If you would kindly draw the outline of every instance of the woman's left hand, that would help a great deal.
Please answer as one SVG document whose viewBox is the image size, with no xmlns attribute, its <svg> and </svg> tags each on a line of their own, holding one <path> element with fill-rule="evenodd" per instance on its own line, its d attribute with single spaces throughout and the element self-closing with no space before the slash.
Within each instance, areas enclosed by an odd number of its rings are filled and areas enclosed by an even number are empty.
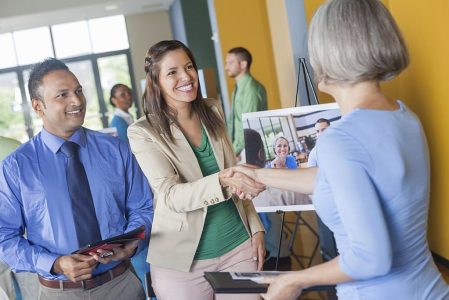
<svg viewBox="0 0 449 300">
<path fill-rule="evenodd" d="M 252 253 L 253 259 L 258 261 L 258 266 L 257 271 L 262 271 L 265 258 L 265 252 L 266 254 L 264 243 L 264 238 L 265 234 L 263 231 L 259 231 L 252 236 Z"/>
<path fill-rule="evenodd" d="M 293 273 L 284 275 L 269 277 L 264 278 L 263 283 L 269 284 L 269 286 L 266 294 L 263 294 L 262 297 L 267 300 L 294 300 L 298 298 L 301 294 L 303 289 L 299 280 L 298 275 L 298 271 Z"/>
</svg>

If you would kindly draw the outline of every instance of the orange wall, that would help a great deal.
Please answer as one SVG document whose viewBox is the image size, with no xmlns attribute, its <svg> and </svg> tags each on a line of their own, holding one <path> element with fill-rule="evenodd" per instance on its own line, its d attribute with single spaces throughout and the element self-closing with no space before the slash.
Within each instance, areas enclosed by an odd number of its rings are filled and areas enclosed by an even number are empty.
<svg viewBox="0 0 449 300">
<path fill-rule="evenodd" d="M 273 50 L 268 19 L 267 9 L 265 1 L 257 0 L 215 0 L 214 2 L 218 28 L 219 37 L 222 49 L 221 48 L 224 60 L 228 50 L 237 46 L 242 46 L 248 49 L 251 53 L 253 57 L 253 63 L 251 67 L 251 72 L 254 77 L 264 85 L 267 91 L 269 109 L 280 108 L 280 102 L 279 91 L 276 74 L 276 70 L 273 58 Z M 227 78 L 227 84 L 230 96 L 234 87 L 234 80 Z"/>
<path fill-rule="evenodd" d="M 444 257 L 449 259 L 449 178 L 449 123 L 449 90 L 448 86 L 449 72 L 449 1 L 443 0 L 437 0 L 429 2 L 421 1 L 389 0 L 388 5 L 390 10 L 397 21 L 403 33 L 410 52 L 411 64 L 401 77 L 398 85 L 399 95 L 420 117 L 427 135 L 430 151 L 432 172 L 431 173 L 431 198 L 429 220 L 429 239 L 431 250 Z"/>
<path fill-rule="evenodd" d="M 411 60 L 409 68 L 393 81 L 383 85 L 385 93 L 392 98 L 400 98 L 417 114 L 422 122 L 428 139 L 431 161 L 431 192 L 428 236 L 431 250 L 449 260 L 449 175 L 449 121 L 449 90 L 447 82 L 449 78 L 449 1 L 444 0 L 426 1 L 382 0 L 391 12 L 398 24 L 403 34 L 409 49 Z M 317 0 L 305 0 L 308 22 L 317 7 L 325 1 Z"/>
</svg>

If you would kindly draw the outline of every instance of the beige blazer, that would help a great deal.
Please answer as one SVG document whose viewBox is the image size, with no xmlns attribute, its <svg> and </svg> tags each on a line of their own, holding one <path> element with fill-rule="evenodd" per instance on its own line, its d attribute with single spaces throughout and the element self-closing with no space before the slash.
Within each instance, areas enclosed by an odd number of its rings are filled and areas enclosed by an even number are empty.
<svg viewBox="0 0 449 300">
<path fill-rule="evenodd" d="M 203 177 L 200 167 L 193 151 L 182 131 L 174 125 L 171 127 L 175 143 L 171 142 L 167 137 L 157 134 L 151 127 L 143 116 L 135 123 L 128 128 L 128 135 L 132 151 L 151 186 L 154 194 L 154 217 L 147 261 L 152 264 L 161 267 L 185 272 L 189 272 L 202 233 L 208 206 L 224 201 L 234 201 L 240 216 L 250 236 L 257 232 L 264 230 L 252 202 L 242 200 L 235 196 L 231 197 L 225 195 L 219 183 L 218 173 Z M 205 128 L 220 170 L 230 167 L 235 165 L 235 155 L 227 135 L 219 139 L 214 139 Z M 206 99 L 207 104 L 224 120 L 218 101 Z"/>
</svg>

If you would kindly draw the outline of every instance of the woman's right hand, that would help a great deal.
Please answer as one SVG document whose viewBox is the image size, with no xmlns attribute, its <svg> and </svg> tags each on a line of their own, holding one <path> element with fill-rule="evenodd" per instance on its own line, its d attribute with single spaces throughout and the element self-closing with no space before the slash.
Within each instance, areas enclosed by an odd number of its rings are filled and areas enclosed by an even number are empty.
<svg viewBox="0 0 449 300">
<path fill-rule="evenodd" d="M 265 189 L 265 185 L 257 182 L 249 176 L 243 172 L 237 172 L 234 167 L 223 170 L 219 172 L 219 176 L 220 184 L 224 187 L 229 187 L 233 193 L 237 194 L 241 198 L 250 200 L 256 196 Z"/>
</svg>

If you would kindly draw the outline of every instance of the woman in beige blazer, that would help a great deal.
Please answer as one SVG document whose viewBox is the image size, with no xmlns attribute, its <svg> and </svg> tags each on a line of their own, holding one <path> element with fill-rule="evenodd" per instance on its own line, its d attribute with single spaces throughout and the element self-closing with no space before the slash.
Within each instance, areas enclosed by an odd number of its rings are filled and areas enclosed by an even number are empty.
<svg viewBox="0 0 449 300">
<path fill-rule="evenodd" d="M 129 127 L 128 132 L 131 147 L 154 192 L 155 211 L 148 258 L 151 265 L 152 284 L 158 299 L 213 299 L 213 291 L 203 277 L 205 271 L 254 271 L 262 268 L 265 251 L 263 242 L 264 230 L 252 203 L 231 195 L 231 190 L 239 190 L 249 198 L 259 193 L 264 188 L 242 174 L 233 174 L 229 168 L 235 165 L 235 155 L 227 135 L 219 102 L 209 99 L 203 99 L 199 87 L 197 68 L 190 50 L 179 41 L 161 41 L 150 48 L 145 59 L 147 85 L 143 100 L 145 116 Z"/>
</svg>

